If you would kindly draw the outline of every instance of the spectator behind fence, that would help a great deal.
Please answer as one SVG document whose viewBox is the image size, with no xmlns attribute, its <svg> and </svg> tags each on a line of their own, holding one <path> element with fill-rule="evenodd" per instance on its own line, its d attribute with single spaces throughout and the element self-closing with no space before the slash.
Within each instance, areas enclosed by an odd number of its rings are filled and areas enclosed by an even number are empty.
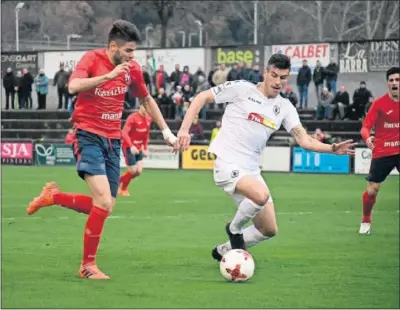
<svg viewBox="0 0 400 310">
<path fill-rule="evenodd" d="M 32 85 L 34 82 L 34 80 L 32 76 L 29 72 L 27 68 L 23 68 L 23 74 L 20 87 L 21 87 L 21 96 L 22 96 L 21 100 L 22 108 L 28 109 L 32 109 L 33 105 L 32 94 Z"/>
<path fill-rule="evenodd" d="M 341 85 L 338 92 L 336 94 L 330 108 L 330 117 L 332 120 L 336 119 L 337 114 L 339 117 L 339 119 L 343 120 L 347 115 L 348 110 L 350 103 L 349 95 L 347 91 L 345 90 L 345 86 Z"/>
<path fill-rule="evenodd" d="M 229 71 L 226 67 L 225 64 L 221 64 L 219 69 L 213 74 L 212 80 L 215 85 L 220 85 L 226 82 Z"/>
<path fill-rule="evenodd" d="M 296 107 L 298 102 L 298 98 L 296 94 L 293 92 L 292 87 L 288 86 L 285 89 L 284 93 L 283 93 L 286 98 L 292 103 L 294 107 Z"/>
<path fill-rule="evenodd" d="M 191 85 L 192 85 L 193 81 L 193 77 L 191 75 L 189 71 L 189 67 L 188 66 L 184 66 L 182 74 L 179 81 L 179 85 L 183 87 L 188 84 Z"/>
<path fill-rule="evenodd" d="M 203 127 L 199 121 L 199 117 L 197 115 L 193 120 L 193 122 L 190 128 L 189 133 L 191 137 L 192 140 L 203 140 L 205 139 Z"/>
<path fill-rule="evenodd" d="M 249 77 L 249 81 L 254 84 L 257 84 L 263 81 L 263 76 L 260 72 L 260 70 L 259 65 L 254 65 L 253 67 L 253 71 L 250 72 Z"/>
<path fill-rule="evenodd" d="M 208 77 L 207 79 L 210 86 L 212 87 L 216 86 L 213 81 L 213 77 L 215 72 L 219 69 L 219 65 L 218 64 L 214 64 L 214 65 L 213 69 L 209 72 Z"/>
<path fill-rule="evenodd" d="M 18 108 L 21 109 L 22 109 L 22 103 L 23 95 L 21 86 L 22 82 L 22 73 L 19 69 L 16 74 L 15 83 L 15 89 L 16 95 L 15 100 L 18 104 Z"/>
<path fill-rule="evenodd" d="M 375 99 L 373 96 L 370 96 L 369 100 L 366 106 L 364 114 L 365 115 L 367 114 Z"/>
<path fill-rule="evenodd" d="M 315 70 L 314 68 L 313 75 L 313 81 L 315 86 L 315 90 L 317 99 L 317 104 L 318 102 L 319 98 L 319 94 L 323 91 L 322 90 L 324 83 L 325 76 L 324 69 L 321 65 L 321 61 L 317 60 Z"/>
<path fill-rule="evenodd" d="M 210 89 L 210 86 L 204 76 L 199 76 L 198 80 L 198 84 L 195 95 L 196 95 L 203 91 Z M 205 120 L 206 118 L 206 105 L 204 105 L 200 111 L 200 119 Z"/>
<path fill-rule="evenodd" d="M 172 119 L 174 118 L 173 109 L 173 103 L 170 97 L 167 96 L 164 88 L 160 88 L 159 91 L 158 95 L 156 98 L 157 104 L 158 104 L 163 115 L 165 119 Z"/>
<path fill-rule="evenodd" d="M 183 95 L 183 100 L 186 101 L 190 102 L 192 97 L 193 97 L 193 94 L 191 86 L 189 84 L 185 84 L 182 91 Z"/>
<path fill-rule="evenodd" d="M 175 111 L 175 119 L 181 119 L 183 116 L 183 97 L 182 88 L 179 84 L 176 88 L 177 89 L 176 92 L 171 95 L 171 98 L 173 102 Z"/>
<path fill-rule="evenodd" d="M 327 132 L 323 132 L 320 128 L 316 128 L 316 129 L 313 135 L 311 136 L 322 143 L 331 144 L 332 142 L 332 137 Z"/>
<path fill-rule="evenodd" d="M 193 77 L 192 88 L 193 86 L 193 91 L 195 94 L 199 83 L 199 78 L 202 77 L 205 79 L 206 78 L 206 74 L 205 73 L 202 69 L 203 68 L 199 66 L 197 69 L 197 71 L 193 74 L 192 79 Z"/>
<path fill-rule="evenodd" d="M 216 123 L 216 127 L 212 129 L 210 143 L 214 140 L 218 133 L 221 127 L 221 120 L 218 120 Z"/>
<path fill-rule="evenodd" d="M 353 98 L 353 103 L 351 107 L 351 113 L 352 111 L 351 119 L 357 120 L 363 117 L 364 116 L 364 112 L 371 96 L 373 96 L 371 92 L 367 89 L 366 85 L 367 84 L 363 81 L 360 82 L 360 87 L 354 91 Z"/>
<path fill-rule="evenodd" d="M 238 65 L 236 64 L 234 64 L 229 72 L 227 76 L 227 81 L 232 81 L 239 80 L 239 77 L 240 73 L 239 75 Z"/>
<path fill-rule="evenodd" d="M 59 67 L 59 71 L 57 71 L 54 77 L 53 84 L 53 86 L 57 86 L 58 100 L 58 109 L 63 109 L 63 100 L 64 102 L 64 106 L 66 110 L 68 107 L 68 96 L 66 96 L 68 79 L 70 75 L 70 73 L 64 70 L 64 65 L 62 62 Z"/>
<path fill-rule="evenodd" d="M 176 91 L 176 86 L 178 86 L 181 78 L 182 72 L 180 70 L 180 66 L 179 64 L 175 64 L 175 70 L 171 73 L 170 78 L 170 82 L 172 83 L 173 91 Z"/>
<path fill-rule="evenodd" d="M 166 89 L 167 85 L 168 81 L 169 83 L 169 78 L 167 73 L 164 70 L 164 66 L 162 65 L 160 65 L 158 70 L 155 72 L 154 81 L 157 95 L 158 93 L 160 88 L 162 88 Z"/>
<path fill-rule="evenodd" d="M 298 108 L 302 109 L 304 104 L 304 108 L 308 108 L 308 88 L 311 81 L 311 70 L 308 65 L 307 60 L 303 60 L 303 64 L 301 68 L 299 70 L 297 77 L 297 85 L 299 94 L 300 102 L 300 107 Z"/>
<path fill-rule="evenodd" d="M 45 74 L 44 69 L 40 69 L 38 74 L 37 75 L 34 80 L 35 83 L 38 100 L 38 108 L 39 110 L 44 109 L 46 109 L 46 100 L 48 92 L 48 78 Z"/>
<path fill-rule="evenodd" d="M 338 76 L 339 68 L 337 64 L 335 63 L 335 59 L 332 58 L 329 65 L 324 69 L 325 76 L 326 80 L 326 86 L 330 92 L 334 95 L 336 94 L 336 85 Z"/>
<path fill-rule="evenodd" d="M 248 81 L 250 80 L 250 74 L 252 71 L 252 64 L 250 63 L 245 63 L 241 70 L 240 75 L 241 79 Z"/>
<path fill-rule="evenodd" d="M 3 86 L 5 90 L 6 100 L 6 104 L 5 109 L 8 110 L 10 106 L 10 100 L 11 102 L 11 109 L 14 109 L 15 91 L 15 77 L 11 67 L 8 67 L 6 73 L 3 77 Z"/>
<path fill-rule="evenodd" d="M 143 67 L 142 65 L 143 77 L 144 81 L 150 95 L 151 94 L 153 93 L 152 91 L 151 78 L 149 73 L 148 72 L 148 68 L 144 65 Z"/>
<path fill-rule="evenodd" d="M 324 87 L 321 94 L 320 93 L 319 102 L 317 108 L 316 115 L 317 119 L 324 119 L 322 118 L 328 119 L 329 117 L 329 109 L 331 104 L 333 100 L 333 95 L 329 91 L 327 87 Z"/>
</svg>

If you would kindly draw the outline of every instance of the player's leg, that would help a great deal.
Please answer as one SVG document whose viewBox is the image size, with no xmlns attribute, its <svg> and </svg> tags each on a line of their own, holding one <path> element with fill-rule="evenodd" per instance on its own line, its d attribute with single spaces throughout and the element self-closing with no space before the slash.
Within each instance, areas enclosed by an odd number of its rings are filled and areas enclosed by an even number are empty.
<svg viewBox="0 0 400 310">
<path fill-rule="evenodd" d="M 131 153 L 129 147 L 122 151 L 124 151 L 125 160 L 128 170 L 125 174 L 121 176 L 118 190 L 118 194 L 122 196 L 130 196 L 130 194 L 128 190 L 128 187 L 131 181 L 142 173 L 143 168 L 143 164 L 142 162 L 143 158 L 143 154 L 141 152 L 138 154 L 133 154 Z"/>
<path fill-rule="evenodd" d="M 369 174 L 366 178 L 368 182 L 366 191 L 363 193 L 362 197 L 363 215 L 359 231 L 360 234 L 370 234 L 371 230 L 372 211 L 375 204 L 380 187 L 381 183 L 385 180 L 392 170 L 396 167 L 397 161 L 396 156 L 390 156 L 374 159 L 372 159 Z"/>
</svg>

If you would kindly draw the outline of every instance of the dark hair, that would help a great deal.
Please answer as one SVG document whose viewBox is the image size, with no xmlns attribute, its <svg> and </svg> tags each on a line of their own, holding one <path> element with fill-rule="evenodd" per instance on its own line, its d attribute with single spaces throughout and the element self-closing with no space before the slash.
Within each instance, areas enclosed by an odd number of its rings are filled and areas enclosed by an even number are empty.
<svg viewBox="0 0 400 310">
<path fill-rule="evenodd" d="M 121 40 L 119 41 L 129 42 L 131 41 L 140 42 L 141 40 L 139 31 L 135 25 L 127 21 L 123 20 L 116 20 L 113 24 L 108 36 L 108 44 L 112 41 Z"/>
<path fill-rule="evenodd" d="M 400 67 L 393 67 L 389 69 L 388 69 L 386 73 L 386 77 L 388 81 L 390 75 L 396 74 L 400 74 Z"/>
<path fill-rule="evenodd" d="M 283 54 L 277 53 L 279 54 L 273 54 L 270 58 L 268 62 L 268 66 L 272 66 L 278 69 L 284 70 L 287 69 L 291 70 L 291 65 L 290 58 L 287 56 Z"/>
</svg>

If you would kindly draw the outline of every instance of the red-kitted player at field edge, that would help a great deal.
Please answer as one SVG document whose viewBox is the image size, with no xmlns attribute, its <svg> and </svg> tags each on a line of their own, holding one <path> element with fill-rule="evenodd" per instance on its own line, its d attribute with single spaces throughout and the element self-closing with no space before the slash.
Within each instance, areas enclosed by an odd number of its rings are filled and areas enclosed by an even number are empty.
<svg viewBox="0 0 400 310">
<path fill-rule="evenodd" d="M 119 20 L 114 23 L 109 33 L 108 48 L 89 51 L 80 60 L 70 78 L 68 87 L 70 93 L 78 94 L 74 112 L 72 118 L 75 131 L 74 152 L 77 162 L 77 171 L 80 177 L 85 180 L 91 192 L 92 196 L 68 193 L 62 193 L 55 182 L 46 184 L 39 197 L 35 198 L 29 205 L 27 211 L 29 215 L 33 214 L 43 207 L 54 205 L 59 205 L 88 215 L 84 233 L 84 241 L 83 258 L 78 273 L 81 278 L 98 279 L 110 279 L 107 275 L 100 271 L 96 264 L 96 255 L 105 220 L 113 210 L 118 189 L 120 174 L 120 151 L 121 121 L 124 99 L 128 84 L 132 84 L 135 96 L 139 98 L 140 102 L 152 116 L 162 131 L 165 141 L 171 146 L 177 140 L 168 127 L 156 103 L 149 94 L 143 80 L 143 74 L 138 63 L 134 61 L 134 52 L 137 42 L 141 40 L 136 26 L 126 21 Z"/>
<path fill-rule="evenodd" d="M 143 106 L 141 106 L 138 112 L 131 114 L 127 119 L 122 132 L 122 147 L 125 160 L 128 170 L 120 179 L 120 184 L 118 190 L 118 195 L 125 196 L 130 196 L 128 189 L 129 184 L 131 180 L 137 177 L 142 173 L 143 167 L 143 158 L 148 156 L 148 144 L 151 124 L 152 120 Z"/>
<path fill-rule="evenodd" d="M 361 134 L 367 145 L 372 151 L 372 159 L 369 174 L 366 179 L 368 180 L 367 189 L 362 196 L 363 208 L 363 216 L 359 232 L 361 234 L 370 234 L 371 230 L 371 214 L 381 184 L 395 167 L 400 172 L 400 108 L 399 110 L 400 98 L 399 92 L 400 84 L 400 67 L 392 67 L 386 72 L 386 76 L 389 90 L 388 93 L 377 99 L 372 105 L 366 116 L 361 130 Z M 375 126 L 375 137 L 370 135 L 370 131 Z"/>
</svg>

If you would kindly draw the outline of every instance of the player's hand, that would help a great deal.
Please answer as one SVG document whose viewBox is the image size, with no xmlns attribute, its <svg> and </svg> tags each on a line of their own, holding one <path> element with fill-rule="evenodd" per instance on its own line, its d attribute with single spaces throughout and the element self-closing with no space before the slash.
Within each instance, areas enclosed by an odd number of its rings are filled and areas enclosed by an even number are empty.
<svg viewBox="0 0 400 310">
<path fill-rule="evenodd" d="M 135 155 L 139 153 L 139 151 L 135 146 L 131 146 L 130 148 L 131 154 Z"/>
<path fill-rule="evenodd" d="M 341 142 L 332 144 L 332 153 L 336 154 L 337 155 L 346 155 L 344 154 L 353 155 L 351 156 L 355 155 L 355 151 L 353 148 L 359 143 L 353 143 L 353 140 L 348 140 Z"/>
<path fill-rule="evenodd" d="M 143 150 L 142 152 L 144 157 L 148 157 L 149 153 L 148 154 L 148 150 Z"/>
<path fill-rule="evenodd" d="M 374 142 L 375 138 L 374 136 L 370 136 L 366 141 L 367 147 L 372 150 L 374 149 Z"/>
<path fill-rule="evenodd" d="M 177 139 L 176 150 L 179 151 L 183 152 L 183 151 L 187 150 L 190 144 L 191 138 L 188 131 L 185 131 L 181 130 L 178 132 Z"/>
<path fill-rule="evenodd" d="M 164 128 L 166 129 L 162 130 L 163 138 L 167 145 L 172 146 L 173 148 L 173 152 L 175 153 L 176 151 L 175 146 L 177 139 L 175 135 L 173 134 L 169 128 Z"/>
<path fill-rule="evenodd" d="M 108 80 L 112 80 L 119 76 L 120 74 L 129 72 L 131 65 L 129 62 L 125 62 L 123 63 L 118 65 L 110 72 L 106 75 L 106 79 Z"/>
</svg>

